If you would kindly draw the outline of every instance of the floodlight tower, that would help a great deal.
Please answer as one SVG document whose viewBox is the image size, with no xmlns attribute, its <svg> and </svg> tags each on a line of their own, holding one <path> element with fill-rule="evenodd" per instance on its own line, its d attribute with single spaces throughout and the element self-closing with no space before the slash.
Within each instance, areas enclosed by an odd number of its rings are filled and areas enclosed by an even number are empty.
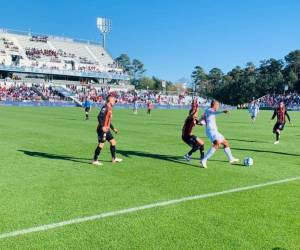
<svg viewBox="0 0 300 250">
<path fill-rule="evenodd" d="M 106 36 L 110 31 L 111 33 L 112 27 L 112 23 L 111 19 L 104 18 L 100 17 L 98 17 L 96 23 L 97 23 L 97 27 L 102 35 L 102 45 L 104 49 L 106 45 Z"/>
</svg>

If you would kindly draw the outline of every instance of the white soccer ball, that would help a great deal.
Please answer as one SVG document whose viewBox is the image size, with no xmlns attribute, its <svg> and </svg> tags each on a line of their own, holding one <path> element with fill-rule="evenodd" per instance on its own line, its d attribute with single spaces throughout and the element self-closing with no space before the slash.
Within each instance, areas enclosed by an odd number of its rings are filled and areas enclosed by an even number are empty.
<svg viewBox="0 0 300 250">
<path fill-rule="evenodd" d="M 253 165 L 254 163 L 253 159 L 250 157 L 246 157 L 244 160 L 244 166 L 249 167 Z"/>
</svg>

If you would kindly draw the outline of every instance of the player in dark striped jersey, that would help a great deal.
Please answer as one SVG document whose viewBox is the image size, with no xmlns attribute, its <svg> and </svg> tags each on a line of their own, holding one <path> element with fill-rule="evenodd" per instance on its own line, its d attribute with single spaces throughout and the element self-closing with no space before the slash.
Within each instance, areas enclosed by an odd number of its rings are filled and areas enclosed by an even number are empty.
<svg viewBox="0 0 300 250">
<path fill-rule="evenodd" d="M 287 112 L 284 102 L 280 102 L 279 107 L 277 107 L 274 111 L 273 115 L 271 119 L 272 121 L 276 116 L 277 120 L 273 128 L 273 132 L 276 136 L 276 141 L 273 143 L 275 144 L 279 144 L 280 135 L 283 130 L 286 123 L 286 117 L 287 117 L 290 124 L 291 124 L 291 122 L 289 114 Z"/>
<path fill-rule="evenodd" d="M 150 99 L 147 103 L 147 113 L 150 117 L 151 113 L 151 112 L 153 108 L 153 104 L 151 100 Z"/>
<path fill-rule="evenodd" d="M 195 125 L 202 125 L 200 121 L 198 119 L 198 108 L 194 109 L 189 110 L 189 116 L 185 119 L 184 125 L 182 129 L 182 140 L 188 145 L 192 148 L 184 157 L 187 161 L 190 161 L 191 159 L 192 154 L 198 150 L 200 151 L 200 154 L 201 160 L 204 156 L 204 142 L 191 133 Z"/>
<path fill-rule="evenodd" d="M 197 111 L 199 107 L 198 98 L 194 98 L 192 101 L 191 108 L 192 112 L 193 112 Z"/>
<path fill-rule="evenodd" d="M 111 132 L 112 129 L 115 133 L 118 133 L 118 130 L 113 126 L 111 122 L 112 118 L 112 108 L 116 101 L 114 97 L 110 95 L 110 96 L 107 97 L 106 104 L 102 107 L 100 112 L 98 116 L 98 125 L 97 129 L 98 139 L 98 145 L 96 149 L 95 150 L 94 157 L 92 163 L 94 165 L 99 165 L 97 166 L 104 165 L 98 161 L 99 156 L 104 146 L 104 144 L 107 140 L 110 144 L 110 149 L 113 163 L 117 163 L 122 161 L 122 159 L 117 158 L 116 155 L 116 141 L 113 136 Z"/>
</svg>

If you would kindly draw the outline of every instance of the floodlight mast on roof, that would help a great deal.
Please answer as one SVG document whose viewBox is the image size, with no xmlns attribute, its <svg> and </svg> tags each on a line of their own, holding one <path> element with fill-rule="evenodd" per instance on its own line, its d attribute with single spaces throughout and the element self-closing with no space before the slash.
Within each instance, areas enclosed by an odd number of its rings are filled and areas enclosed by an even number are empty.
<svg viewBox="0 0 300 250">
<path fill-rule="evenodd" d="M 111 19 L 104 18 L 100 17 L 98 17 L 97 20 L 97 27 L 102 35 L 102 45 L 104 49 L 106 46 L 106 36 L 110 31 L 111 33 L 112 27 L 112 23 Z"/>
</svg>

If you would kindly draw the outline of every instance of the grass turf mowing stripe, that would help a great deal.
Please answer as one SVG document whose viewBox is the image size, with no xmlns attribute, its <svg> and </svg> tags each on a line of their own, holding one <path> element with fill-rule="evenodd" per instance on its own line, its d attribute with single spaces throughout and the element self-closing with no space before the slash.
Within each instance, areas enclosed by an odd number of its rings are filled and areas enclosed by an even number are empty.
<svg viewBox="0 0 300 250">
<path fill-rule="evenodd" d="M 162 207 L 194 200 L 202 199 L 226 194 L 240 192 L 264 187 L 279 184 L 300 180 L 300 176 L 291 178 L 274 181 L 248 186 L 231 189 L 222 191 L 185 197 L 177 199 L 149 204 L 136 207 L 119 210 L 115 211 L 107 212 L 96 215 L 83 217 L 70 220 L 63 221 L 56 223 L 39 226 L 0 234 L 0 239 L 9 238 L 19 236 L 36 232 L 40 232 L 69 225 L 76 224 L 89 221 L 99 220 L 107 217 L 111 217 L 124 214 L 127 214 L 139 211 L 153 208 Z"/>
</svg>

